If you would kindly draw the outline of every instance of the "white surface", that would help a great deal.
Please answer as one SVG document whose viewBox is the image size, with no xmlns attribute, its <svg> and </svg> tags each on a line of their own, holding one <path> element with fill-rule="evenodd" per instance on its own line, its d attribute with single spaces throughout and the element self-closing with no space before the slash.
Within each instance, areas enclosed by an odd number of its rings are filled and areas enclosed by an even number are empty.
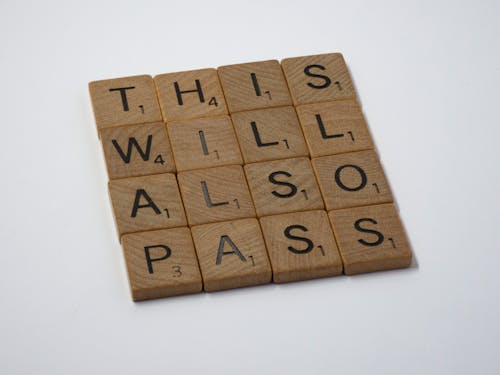
<svg viewBox="0 0 500 375">
<path fill-rule="evenodd" d="M 117 1 L 33 2 L 0 1 L 1 196 L 0 229 L 2 250 L 0 254 L 0 374 L 313 374 L 317 373 L 362 374 L 500 374 L 500 254 L 498 234 L 500 225 L 499 108 L 500 76 L 500 3 L 437 1 L 406 3 L 284 1 L 272 4 L 268 1 L 241 3 L 210 1 L 177 4 Z M 135 304 L 131 301 L 120 247 L 117 240 L 106 190 L 107 179 L 87 92 L 88 81 L 144 73 L 153 74 L 225 64 L 342 51 L 353 75 L 362 104 L 391 183 L 419 265 L 409 270 L 259 287 Z"/>
</svg>

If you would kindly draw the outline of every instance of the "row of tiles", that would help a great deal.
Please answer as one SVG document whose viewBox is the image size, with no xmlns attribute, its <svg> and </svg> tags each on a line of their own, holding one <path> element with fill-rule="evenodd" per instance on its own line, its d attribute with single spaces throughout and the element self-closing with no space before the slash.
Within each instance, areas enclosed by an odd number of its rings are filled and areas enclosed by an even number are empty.
<svg viewBox="0 0 500 375">
<path fill-rule="evenodd" d="M 157 75 L 154 79 L 147 75 L 118 78 L 91 82 L 89 86 L 96 123 L 99 130 L 110 127 L 146 123 L 175 121 L 203 117 L 215 116 L 238 112 L 272 107 L 309 104 L 342 99 L 355 99 L 356 95 L 343 56 L 338 53 L 325 54 L 284 59 L 281 63 L 276 60 L 230 65 L 212 69 L 203 69 Z"/>
<path fill-rule="evenodd" d="M 201 224 L 252 217 L 260 217 L 291 212 L 321 209 L 331 210 L 393 202 L 392 193 L 377 155 L 373 150 L 327 156 L 311 159 L 305 157 L 248 164 L 244 166 L 235 165 L 181 172 L 177 176 L 171 173 L 114 180 L 109 181 L 109 190 L 119 235 L 141 231 Z"/>
<path fill-rule="evenodd" d="M 203 289 L 208 292 L 273 282 L 279 283 L 345 274 L 350 275 L 368 272 L 408 267 L 411 263 L 412 255 L 408 241 L 393 203 L 325 212 L 321 210 L 307 211 L 266 217 L 258 219 L 252 218 L 201 225 L 189 228 L 185 227 L 144 232 L 125 235 L 122 243 L 133 300 L 141 300 L 199 292 Z"/>
<path fill-rule="evenodd" d="M 133 125 L 105 129 L 101 131 L 101 139 L 110 179 L 214 167 L 218 166 L 266 161 L 270 160 L 308 156 L 317 157 L 334 154 L 364 150 L 373 148 L 373 143 L 361 109 L 355 100 L 344 100 L 302 106 L 296 110 L 291 106 L 240 112 L 232 115 L 193 119 L 173 122 Z"/>
</svg>

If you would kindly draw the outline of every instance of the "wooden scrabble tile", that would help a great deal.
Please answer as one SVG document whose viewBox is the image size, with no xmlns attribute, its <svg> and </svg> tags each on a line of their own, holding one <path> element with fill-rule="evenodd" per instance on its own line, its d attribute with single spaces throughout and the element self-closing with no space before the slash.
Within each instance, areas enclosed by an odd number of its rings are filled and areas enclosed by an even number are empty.
<svg viewBox="0 0 500 375">
<path fill-rule="evenodd" d="M 122 243 L 133 301 L 136 301 L 185 294 L 202 292 L 202 280 L 190 231 L 187 227 L 178 228 L 135 233 L 123 236 Z"/>
<path fill-rule="evenodd" d="M 89 83 L 89 89 L 96 123 L 98 130 L 109 127 L 156 122 L 161 122 L 162 118 L 152 77 L 148 75 L 139 75 L 114 79 L 95 81 Z"/>
<path fill-rule="evenodd" d="M 129 178 L 109 181 L 109 191 L 119 235 L 134 232 L 165 228 L 177 227 L 186 225 L 186 220 L 182 203 L 180 196 L 176 179 L 174 174 L 164 174 Z"/>
<path fill-rule="evenodd" d="M 194 225 L 242 218 L 255 217 L 255 210 L 245 178 L 242 167 L 234 165 L 192 171 L 182 172 L 178 174 L 179 184 L 189 224 Z"/>
<path fill-rule="evenodd" d="M 341 53 L 331 53 L 327 54 L 289 58 L 283 59 L 281 63 L 295 105 L 322 102 L 343 99 L 350 99 L 356 97 L 355 92 L 347 67 Z"/>
<path fill-rule="evenodd" d="M 223 66 L 218 68 L 218 72 L 226 99 L 230 113 L 241 111 L 263 108 L 279 106 L 291 105 L 292 103 L 285 79 L 278 60 L 265 61 Z"/>
<path fill-rule="evenodd" d="M 228 116 L 203 118 L 168 123 L 167 126 L 171 141 L 176 164 L 179 171 L 235 164 L 242 164 L 242 159 L 239 146 L 234 131 L 231 120 Z"/>
<path fill-rule="evenodd" d="M 263 217 L 260 221 L 273 271 L 273 280 L 277 283 L 294 281 L 338 275 L 342 273 L 342 263 L 326 212 L 318 210 Z"/>
<path fill-rule="evenodd" d="M 171 151 L 170 144 L 166 129 L 164 123 L 155 123 L 151 124 L 134 125 L 122 127 L 105 128 L 101 132 L 101 140 L 106 161 L 109 179 L 139 176 L 172 172 L 176 170 Z"/>
<path fill-rule="evenodd" d="M 392 202 L 393 198 L 382 167 L 377 155 L 374 151 L 370 150 L 322 157 L 312 160 L 313 167 L 317 177 L 321 191 L 327 210 Z"/>
<path fill-rule="evenodd" d="M 247 219 L 195 226 L 192 228 L 192 232 L 203 280 L 205 291 L 214 291 L 267 283 L 271 281 L 272 273 L 260 227 L 256 218 Z"/>
<path fill-rule="evenodd" d="M 250 163 L 264 161 L 297 157 L 302 156 L 308 156 L 307 147 L 302 134 L 294 107 L 279 107 L 275 108 L 241 112 L 232 115 L 233 122 L 245 162 Z"/>
<path fill-rule="evenodd" d="M 227 109 L 226 104 L 217 73 L 216 69 L 202 69 L 198 70 L 180 72 L 157 75 L 154 78 L 164 119 L 168 122 L 178 120 L 227 114 Z"/>
<path fill-rule="evenodd" d="M 404 229 L 397 212 L 393 204 L 378 205 L 330 211 L 329 214 L 344 265 L 344 272 L 349 275 L 384 270 L 409 267 L 412 259 L 411 249 Z"/>
<path fill-rule="evenodd" d="M 320 209 L 324 207 L 320 192 L 308 158 L 298 158 L 256 163 L 245 165 L 245 171 L 255 205 L 258 217 L 296 211 L 302 211 Z"/>
<path fill-rule="evenodd" d="M 297 107 L 297 112 L 311 156 L 316 157 L 335 154 L 369 149 L 373 149 L 373 143 L 360 107 L 356 100 L 344 100 L 331 102 L 305 105 Z"/>
</svg>

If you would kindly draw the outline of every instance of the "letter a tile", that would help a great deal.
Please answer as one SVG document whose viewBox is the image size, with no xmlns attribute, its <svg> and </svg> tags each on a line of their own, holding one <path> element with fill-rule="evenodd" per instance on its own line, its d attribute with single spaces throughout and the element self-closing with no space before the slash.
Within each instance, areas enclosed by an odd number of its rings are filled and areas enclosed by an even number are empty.
<svg viewBox="0 0 500 375">
<path fill-rule="evenodd" d="M 119 235 L 135 232 L 157 229 L 177 227 L 186 225 L 186 219 L 175 176 L 176 175 L 167 173 L 158 175 L 112 180 L 109 183 L 109 192 L 114 211 L 115 219 Z"/>
<path fill-rule="evenodd" d="M 203 279 L 205 292 L 269 283 L 271 279 L 272 272 L 260 227 L 256 218 L 194 226 L 192 231 Z"/>
</svg>

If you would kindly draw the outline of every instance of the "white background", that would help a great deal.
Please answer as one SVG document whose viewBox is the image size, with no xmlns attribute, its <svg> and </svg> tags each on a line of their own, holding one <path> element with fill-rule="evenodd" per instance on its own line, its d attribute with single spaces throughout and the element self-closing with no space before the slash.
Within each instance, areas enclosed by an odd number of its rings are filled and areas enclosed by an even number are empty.
<svg viewBox="0 0 500 375">
<path fill-rule="evenodd" d="M 424 2 L 272 1 L 179 3 L 134 1 L 22 2 L 1 0 L 0 5 L 0 209 L 0 374 L 319 374 L 500 374 L 500 197 L 500 115 L 500 4 L 496 2 L 430 1 Z M 107 195 L 107 179 L 86 85 L 91 80 L 146 73 L 152 74 L 335 51 L 344 53 L 411 241 L 419 265 L 407 270 L 258 287 L 137 303 L 131 302 L 124 264 Z"/>
</svg>

